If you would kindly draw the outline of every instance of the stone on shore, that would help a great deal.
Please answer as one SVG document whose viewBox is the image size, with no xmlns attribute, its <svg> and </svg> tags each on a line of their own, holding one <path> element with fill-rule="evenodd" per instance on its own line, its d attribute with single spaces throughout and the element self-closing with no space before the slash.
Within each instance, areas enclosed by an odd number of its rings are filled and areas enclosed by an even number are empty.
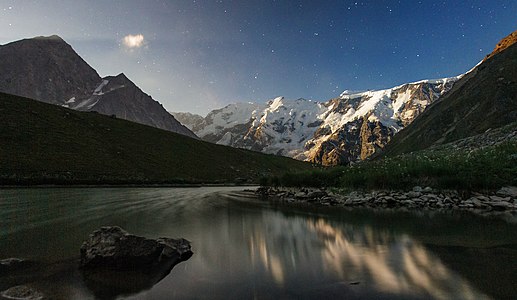
<svg viewBox="0 0 517 300">
<path fill-rule="evenodd" d="M 309 192 L 307 195 L 307 197 L 312 198 L 322 198 L 328 196 L 328 194 L 326 192 L 322 191 L 312 191 L 314 192 Z"/>
<path fill-rule="evenodd" d="M 1 296 L 8 299 L 30 300 L 40 300 L 44 298 L 43 294 L 25 285 L 20 285 L 9 288 L 1 293 Z"/>
<path fill-rule="evenodd" d="M 353 191 L 345 194 L 331 191 L 315 190 L 309 190 L 305 188 L 274 188 L 262 187 L 257 190 L 257 194 L 260 195 L 261 199 L 266 199 L 293 204 L 310 205 L 356 207 L 395 209 L 410 209 L 449 210 L 468 210 L 474 212 L 484 213 L 501 212 L 517 213 L 517 197 L 513 196 L 514 187 L 508 187 L 502 188 L 496 192 L 481 193 L 473 191 L 463 196 L 458 191 L 448 190 L 440 190 L 429 187 L 423 188 L 419 186 L 415 186 L 409 191 L 386 190 L 378 191 Z"/>
<path fill-rule="evenodd" d="M 507 186 L 509 187 L 504 187 L 497 191 L 497 194 L 503 197 L 508 197 L 517 198 L 517 187 L 513 186 Z"/>
</svg>

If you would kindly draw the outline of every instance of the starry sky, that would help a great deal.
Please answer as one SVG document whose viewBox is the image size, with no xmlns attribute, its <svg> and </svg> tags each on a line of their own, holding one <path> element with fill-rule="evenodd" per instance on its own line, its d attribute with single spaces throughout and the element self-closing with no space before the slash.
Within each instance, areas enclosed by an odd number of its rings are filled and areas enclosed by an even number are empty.
<svg viewBox="0 0 517 300">
<path fill-rule="evenodd" d="M 454 76 L 469 70 L 489 53 L 500 39 L 517 29 L 517 0 L 390 1 L 386 0 L 354 1 L 205 0 L 147 1 L 63 1 L 52 0 L 38 1 L 0 1 L 0 44 L 30 37 L 56 34 L 62 37 L 102 76 L 124 73 L 141 88 L 171 111 L 186 111 L 202 114 L 235 102 L 264 102 L 279 95 L 291 99 L 303 98 L 324 101 L 336 97 L 344 90 L 362 90 L 387 88 L 416 80 Z"/>
</svg>

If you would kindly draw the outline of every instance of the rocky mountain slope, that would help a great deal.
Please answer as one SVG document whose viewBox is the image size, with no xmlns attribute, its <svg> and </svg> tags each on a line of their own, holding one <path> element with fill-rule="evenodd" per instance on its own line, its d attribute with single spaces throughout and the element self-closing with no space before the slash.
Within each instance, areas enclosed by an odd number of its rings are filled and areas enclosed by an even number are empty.
<svg viewBox="0 0 517 300">
<path fill-rule="evenodd" d="M 156 101 L 142 91 L 123 74 L 114 77 L 110 76 L 103 78 L 76 53 L 69 44 L 57 36 L 50 36 L 21 40 L 0 46 L 0 92 L 21 96 L 74 109 L 89 111 L 96 111 L 103 114 L 112 115 L 132 121 L 187 135 L 193 137 L 197 137 L 189 130 L 183 126 Z"/>
<path fill-rule="evenodd" d="M 442 98 L 429 107 L 420 117 L 394 137 L 394 139 L 386 149 L 384 155 L 396 155 L 402 153 L 409 152 L 447 143 L 452 141 L 483 133 L 487 131 L 507 125 L 517 120 L 517 54 L 516 33 L 514 32 L 500 43 L 488 58 L 455 84 L 454 88 Z M 505 47 L 501 47 L 504 43 Z"/>
<path fill-rule="evenodd" d="M 446 93 L 461 76 L 436 80 L 426 80 L 407 84 L 384 90 L 353 93 L 345 91 L 337 98 L 324 102 L 317 102 L 303 99 L 287 100 L 282 97 L 271 100 L 265 104 L 241 103 L 233 104 L 211 112 L 204 118 L 190 114 L 175 114 L 176 118 L 196 133 L 200 138 L 215 143 L 282 155 L 325 165 L 333 165 L 346 164 L 369 157 L 387 144 L 392 136 L 410 123 L 430 104 Z"/>
</svg>

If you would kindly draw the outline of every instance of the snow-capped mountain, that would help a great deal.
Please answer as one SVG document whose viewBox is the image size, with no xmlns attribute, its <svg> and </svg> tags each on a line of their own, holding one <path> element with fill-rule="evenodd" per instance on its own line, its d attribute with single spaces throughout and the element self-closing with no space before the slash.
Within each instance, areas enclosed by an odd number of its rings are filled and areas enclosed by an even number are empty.
<svg viewBox="0 0 517 300">
<path fill-rule="evenodd" d="M 175 114 L 176 118 L 196 133 L 200 138 L 215 143 L 287 156 L 325 165 L 345 164 L 367 158 L 387 144 L 392 136 L 410 123 L 429 105 L 450 89 L 461 76 L 443 79 L 414 82 L 383 90 L 352 93 L 345 91 L 337 98 L 324 102 L 318 102 L 304 99 L 290 100 L 281 97 L 271 100 L 264 104 L 245 103 L 231 104 L 221 109 L 212 111 L 203 119 L 196 115 Z"/>
<path fill-rule="evenodd" d="M 123 74 L 103 78 L 76 53 L 69 44 L 57 36 L 51 36 L 20 40 L 4 45 L 0 45 L 0 91 L 74 109 L 86 111 L 93 111 L 164 129 L 197 138 L 190 130 L 181 124 L 156 101 L 142 91 Z"/>
</svg>

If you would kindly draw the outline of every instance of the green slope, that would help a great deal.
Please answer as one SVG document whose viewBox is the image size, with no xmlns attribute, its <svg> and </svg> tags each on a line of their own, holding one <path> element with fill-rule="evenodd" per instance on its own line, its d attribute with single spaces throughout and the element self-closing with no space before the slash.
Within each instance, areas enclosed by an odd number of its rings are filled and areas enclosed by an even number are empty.
<svg viewBox="0 0 517 300">
<path fill-rule="evenodd" d="M 0 184 L 42 184 L 49 183 L 64 184 L 83 183 L 92 184 L 113 183 L 157 183 L 226 182 L 242 181 L 255 182 L 262 176 L 280 175 L 288 171 L 304 170 L 312 168 L 309 164 L 287 158 L 207 143 L 170 132 L 90 112 L 79 112 L 21 97 L 0 93 Z"/>
<path fill-rule="evenodd" d="M 380 156 L 394 156 L 399 154 L 428 148 L 433 145 L 439 145 L 485 132 L 490 129 L 494 129 L 517 121 L 517 44 L 514 45 L 488 59 L 456 83 L 453 89 L 428 108 L 408 126 L 394 136 Z"/>
</svg>

